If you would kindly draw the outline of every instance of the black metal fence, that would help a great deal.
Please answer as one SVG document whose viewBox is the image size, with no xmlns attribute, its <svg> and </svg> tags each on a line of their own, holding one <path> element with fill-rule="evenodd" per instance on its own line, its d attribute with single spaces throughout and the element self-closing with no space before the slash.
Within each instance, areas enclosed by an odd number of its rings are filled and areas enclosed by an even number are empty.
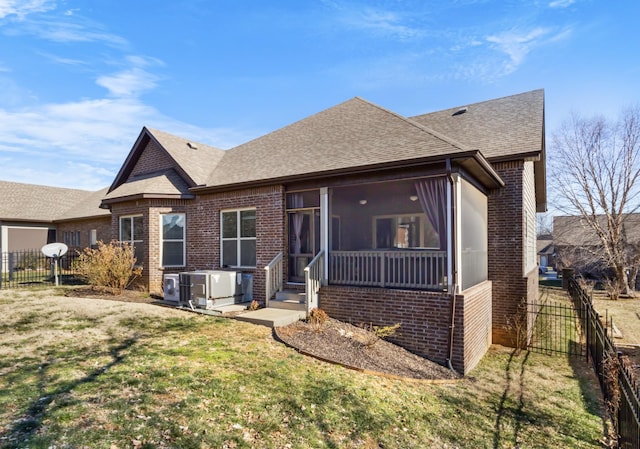
<svg viewBox="0 0 640 449">
<path fill-rule="evenodd" d="M 537 303 L 528 305 L 527 309 L 532 319 L 527 322 L 535 322 L 526 348 L 531 351 L 551 355 L 561 354 L 579 357 L 585 356 L 586 350 L 584 343 L 584 326 L 570 301 L 555 301 L 543 296 Z"/>
<path fill-rule="evenodd" d="M 74 262 L 78 258 L 78 253 L 71 249 L 63 256 L 55 259 L 47 257 L 39 250 L 28 250 L 12 252 L 0 252 L 0 288 L 13 288 L 37 285 L 56 285 L 56 279 L 59 285 L 78 283 Z"/>
<path fill-rule="evenodd" d="M 568 291 L 582 327 L 586 349 L 586 357 L 591 360 L 606 403 L 612 416 L 612 420 L 618 436 L 618 448 L 640 448 L 640 390 L 636 379 L 629 364 L 625 363 L 623 354 L 617 350 L 615 345 L 609 334 L 608 330 L 612 328 L 611 323 L 603 319 L 594 308 L 590 297 L 580 286 L 575 279 L 571 278 L 568 281 Z"/>
</svg>

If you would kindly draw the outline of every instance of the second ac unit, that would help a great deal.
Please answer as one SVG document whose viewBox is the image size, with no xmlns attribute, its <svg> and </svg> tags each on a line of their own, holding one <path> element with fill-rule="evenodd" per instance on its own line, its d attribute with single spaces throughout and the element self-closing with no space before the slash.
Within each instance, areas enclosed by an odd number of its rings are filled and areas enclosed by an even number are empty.
<svg viewBox="0 0 640 449">
<path fill-rule="evenodd" d="M 163 287 L 164 301 L 179 302 L 180 298 L 179 278 L 179 274 L 164 274 Z"/>
</svg>

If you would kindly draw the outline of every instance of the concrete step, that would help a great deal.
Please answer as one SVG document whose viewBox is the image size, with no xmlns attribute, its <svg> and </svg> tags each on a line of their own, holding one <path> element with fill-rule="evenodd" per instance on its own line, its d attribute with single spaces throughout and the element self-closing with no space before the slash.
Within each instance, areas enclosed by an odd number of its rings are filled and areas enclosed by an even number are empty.
<svg viewBox="0 0 640 449">
<path fill-rule="evenodd" d="M 275 299 L 278 301 L 282 301 L 295 302 L 304 303 L 306 299 L 305 292 L 297 290 L 284 290 L 276 292 Z"/>
<path fill-rule="evenodd" d="M 284 310 L 305 311 L 306 307 L 305 302 L 301 303 L 297 301 L 273 299 L 269 301 L 269 308 L 279 309 Z"/>
<path fill-rule="evenodd" d="M 237 320 L 247 322 L 258 325 L 263 325 L 271 328 L 285 326 L 306 318 L 306 313 L 303 311 L 272 308 L 265 308 L 240 314 L 233 317 Z"/>
<path fill-rule="evenodd" d="M 280 291 L 282 292 L 277 292 L 275 298 L 269 301 L 269 308 L 272 308 L 289 310 L 306 311 L 305 302 L 306 298 L 304 292 L 296 291 Z"/>
</svg>

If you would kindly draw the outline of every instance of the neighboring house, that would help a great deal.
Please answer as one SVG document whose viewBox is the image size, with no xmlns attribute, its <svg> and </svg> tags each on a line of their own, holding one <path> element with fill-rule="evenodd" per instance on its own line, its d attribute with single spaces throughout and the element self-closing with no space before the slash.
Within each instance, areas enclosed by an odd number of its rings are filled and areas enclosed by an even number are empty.
<svg viewBox="0 0 640 449">
<path fill-rule="evenodd" d="M 553 236 L 559 263 L 564 267 L 574 268 L 577 272 L 589 278 L 601 279 L 607 275 L 608 266 L 605 260 L 603 246 L 594 229 L 586 223 L 582 216 L 555 216 L 553 226 Z M 629 257 L 632 279 L 636 277 L 640 262 L 640 213 L 624 214 L 623 235 L 627 244 L 626 249 L 629 253 Z M 601 227 L 606 230 L 606 216 L 602 215 L 597 217 Z"/>
<path fill-rule="evenodd" d="M 106 189 L 95 192 L 11 182 L 0 181 L 0 252 L 4 253 L 31 250 L 39 250 L 48 243 L 56 242 L 64 242 L 70 247 L 84 247 L 92 245 L 98 240 L 109 241 L 111 236 L 110 222 L 111 224 L 110 212 L 100 208 L 101 200 L 106 193 Z"/>
<path fill-rule="evenodd" d="M 556 266 L 556 257 L 555 248 L 552 235 L 539 235 L 536 242 L 537 250 L 537 255 L 538 265 L 543 272 L 546 268 L 550 267 L 555 270 Z"/>
<path fill-rule="evenodd" d="M 357 97 L 256 139 L 225 151 L 144 127 L 101 203 L 111 211 L 112 238 L 133 243 L 147 289 L 161 293 L 164 273 L 231 268 L 253 275 L 253 296 L 268 305 L 276 289 L 310 290 L 305 277 L 317 278 L 320 288 L 308 293 L 310 300 L 336 319 L 378 325 L 402 324 L 393 340 L 412 351 L 466 373 L 476 365 L 491 343 L 516 345 L 513 319 L 524 303 L 537 301 L 536 212 L 546 211 L 544 93 L 540 90 L 407 118 Z"/>
</svg>

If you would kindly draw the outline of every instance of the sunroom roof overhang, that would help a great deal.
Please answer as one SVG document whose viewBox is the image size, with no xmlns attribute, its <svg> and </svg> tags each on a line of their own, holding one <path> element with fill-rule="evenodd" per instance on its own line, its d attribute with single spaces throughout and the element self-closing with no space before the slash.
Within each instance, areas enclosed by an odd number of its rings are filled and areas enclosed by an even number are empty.
<svg viewBox="0 0 640 449">
<path fill-rule="evenodd" d="M 213 185 L 192 187 L 190 191 L 197 194 L 211 193 L 248 188 L 262 187 L 277 184 L 290 184 L 300 182 L 308 182 L 346 176 L 368 175 L 396 171 L 400 169 L 416 169 L 427 166 L 442 166 L 442 174 L 446 173 L 445 167 L 448 160 L 453 167 L 459 167 L 475 178 L 478 183 L 488 190 L 504 187 L 504 182 L 478 149 L 446 155 L 442 155 L 361 166 L 296 174 L 281 177 L 265 178 L 230 184 Z"/>
<path fill-rule="evenodd" d="M 451 162 L 461 167 L 471 175 L 486 188 L 490 190 L 498 188 L 504 187 L 505 183 L 492 166 L 484 157 L 478 149 L 468 153 L 469 154 L 460 155 L 450 158 Z"/>
<path fill-rule="evenodd" d="M 138 193 L 136 194 L 126 195 L 124 196 L 111 198 L 102 200 L 100 207 L 106 209 L 112 204 L 138 200 L 161 199 L 166 199 L 181 200 L 188 199 L 186 200 L 194 199 L 196 195 L 190 194 L 166 194 L 144 193 Z"/>
</svg>

